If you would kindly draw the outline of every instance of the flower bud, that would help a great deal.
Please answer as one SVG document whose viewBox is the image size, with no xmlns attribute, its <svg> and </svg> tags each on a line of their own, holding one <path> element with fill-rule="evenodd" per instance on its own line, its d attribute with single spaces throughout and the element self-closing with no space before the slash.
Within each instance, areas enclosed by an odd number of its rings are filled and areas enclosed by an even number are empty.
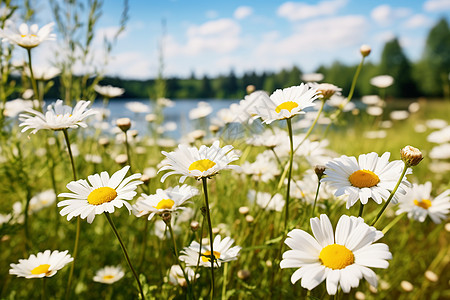
<svg viewBox="0 0 450 300">
<path fill-rule="evenodd" d="M 98 142 L 101 146 L 105 147 L 109 145 L 110 143 L 109 139 L 105 137 L 100 137 L 102 138 L 99 138 Z"/>
<path fill-rule="evenodd" d="M 249 223 L 253 223 L 254 221 L 254 217 L 250 215 L 247 215 L 245 218 L 246 222 Z"/>
<path fill-rule="evenodd" d="M 146 186 L 150 181 L 151 178 L 147 175 L 145 174 L 143 174 L 140 179 Z"/>
<path fill-rule="evenodd" d="M 131 126 L 131 120 L 128 118 L 119 118 L 118 120 L 117 118 L 116 125 L 124 132 L 125 132 L 129 130 Z"/>
<path fill-rule="evenodd" d="M 414 288 L 413 284 L 407 281 L 401 281 L 400 285 L 402 289 L 406 292 L 411 292 Z"/>
<path fill-rule="evenodd" d="M 248 94 L 250 94 L 254 92 L 256 88 L 255 87 L 254 85 L 248 85 L 246 88 L 247 95 Z"/>
<path fill-rule="evenodd" d="M 220 127 L 216 125 L 211 125 L 210 124 L 209 129 L 212 133 L 217 133 L 220 129 Z"/>
<path fill-rule="evenodd" d="M 406 163 L 407 167 L 415 166 L 418 165 L 423 158 L 423 156 L 420 150 L 411 146 L 407 146 L 400 150 L 402 160 Z"/>
<path fill-rule="evenodd" d="M 191 230 L 195 232 L 196 231 L 198 230 L 200 225 L 199 222 L 195 221 L 192 221 L 190 224 Z"/>
<path fill-rule="evenodd" d="M 314 169 L 315 172 L 319 180 L 322 178 L 326 169 L 326 167 L 322 165 L 316 165 Z"/>
<path fill-rule="evenodd" d="M 437 282 L 439 278 L 437 274 L 430 270 L 427 270 L 425 273 L 425 278 L 431 282 Z"/>
<path fill-rule="evenodd" d="M 120 165 L 123 165 L 127 163 L 128 159 L 128 158 L 126 154 L 120 154 L 115 157 L 115 162 Z"/>
<path fill-rule="evenodd" d="M 237 272 L 237 275 L 239 279 L 244 280 L 248 279 L 250 277 L 251 273 L 250 271 L 246 269 L 242 269 Z"/>
<path fill-rule="evenodd" d="M 367 57 L 371 52 L 371 47 L 367 45 L 362 45 L 360 48 L 360 52 L 363 57 Z"/>
<path fill-rule="evenodd" d="M 239 208 L 239 213 L 243 215 L 247 215 L 249 212 L 249 208 L 247 206 L 243 206 Z"/>
</svg>

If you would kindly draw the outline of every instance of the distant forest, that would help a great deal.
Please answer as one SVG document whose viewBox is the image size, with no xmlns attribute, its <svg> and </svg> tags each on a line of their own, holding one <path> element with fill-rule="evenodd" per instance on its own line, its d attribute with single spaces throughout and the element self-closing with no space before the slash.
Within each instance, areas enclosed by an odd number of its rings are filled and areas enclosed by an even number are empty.
<svg viewBox="0 0 450 300">
<path fill-rule="evenodd" d="M 450 49 L 450 29 L 447 21 L 444 17 L 432 27 L 428 35 L 420 60 L 412 63 L 406 56 L 397 38 L 386 43 L 382 52 L 380 64 L 365 63 L 359 78 L 355 91 L 355 97 L 377 93 L 377 89 L 369 84 L 370 78 L 378 75 L 387 74 L 393 76 L 395 80 L 395 84 L 387 89 L 387 94 L 392 97 L 401 98 L 407 98 L 424 96 L 429 97 L 449 97 Z M 212 78 L 205 75 L 201 78 L 197 78 L 193 75 L 189 78 L 181 78 L 175 77 L 144 80 L 130 80 L 113 77 L 105 77 L 100 81 L 100 85 L 111 85 L 124 88 L 126 92 L 121 98 L 155 98 L 162 95 L 168 98 L 190 98 L 194 99 L 205 98 L 231 98 L 236 99 L 243 98 L 247 85 L 253 85 L 258 89 L 262 89 L 270 93 L 276 89 L 300 84 L 302 72 L 300 67 L 295 66 L 290 69 L 282 70 L 278 72 L 266 72 L 258 73 L 251 70 L 238 77 L 232 70 L 227 74 Z M 346 65 L 337 61 L 329 66 L 321 66 L 315 71 L 324 75 L 324 82 L 335 84 L 343 89 L 343 94 L 347 96 L 357 65 Z M 50 98 L 59 96 L 59 78 L 55 78 L 55 84 L 46 95 Z"/>
</svg>

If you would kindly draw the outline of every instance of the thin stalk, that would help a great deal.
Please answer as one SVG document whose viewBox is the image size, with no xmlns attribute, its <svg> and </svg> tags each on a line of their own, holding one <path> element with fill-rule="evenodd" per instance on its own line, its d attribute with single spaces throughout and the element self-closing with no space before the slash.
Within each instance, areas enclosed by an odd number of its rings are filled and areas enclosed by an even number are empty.
<svg viewBox="0 0 450 300">
<path fill-rule="evenodd" d="M 188 294 L 189 295 L 193 298 L 192 295 L 192 288 L 188 277 L 183 266 L 182 266 L 181 262 L 179 258 L 176 241 L 175 238 L 171 224 L 171 220 L 169 219 L 168 221 L 164 220 L 169 229 L 174 249 L 174 254 L 177 260 L 178 264 L 181 268 L 182 272 L 187 284 Z"/>
<path fill-rule="evenodd" d="M 375 226 L 375 225 L 385 210 L 389 204 L 403 179 L 407 171 L 408 167 L 406 161 L 404 164 L 404 168 L 400 177 L 395 187 L 392 191 L 389 197 L 380 211 L 377 215 L 376 217 L 370 225 L 371 226 Z"/>
<path fill-rule="evenodd" d="M 363 213 L 364 205 L 361 201 L 360 205 L 358 217 L 362 217 Z"/>
<path fill-rule="evenodd" d="M 315 119 L 307 132 L 303 139 L 298 145 L 294 151 L 294 154 L 299 148 L 305 141 L 310 135 L 312 132 L 319 118 L 324 107 L 326 101 L 324 100 L 321 101 L 321 106 L 317 114 Z"/>
<path fill-rule="evenodd" d="M 315 209 L 317 201 L 318 196 L 321 183 L 320 178 L 318 181 L 318 185 L 316 191 L 313 207 L 312 206 L 311 218 L 313 218 L 315 214 Z"/>
<path fill-rule="evenodd" d="M 213 237 L 211 220 L 210 213 L 208 198 L 207 183 L 207 178 L 203 177 L 202 180 L 205 199 L 206 211 L 207 218 L 209 230 L 210 246 L 210 252 L 211 272 L 211 288 L 210 299 L 213 299 L 215 287 L 214 286 L 214 263 L 215 257 L 213 247 Z"/>
<path fill-rule="evenodd" d="M 203 214 L 201 229 L 200 228 L 199 245 L 199 249 L 203 248 L 202 247 L 202 245 L 203 237 L 202 239 L 204 226 L 205 221 L 205 217 Z M 198 271 L 201 257 L 201 250 L 199 253 L 197 264 L 194 273 L 194 278 L 196 278 L 197 272 Z"/>
<path fill-rule="evenodd" d="M 127 251 L 124 244 L 110 215 L 108 212 L 105 212 L 105 215 L 111 227 L 119 242 L 124 255 L 129 266 L 135 278 L 139 288 L 142 299 L 145 299 L 144 293 L 138 276 L 132 264 Z"/>
<path fill-rule="evenodd" d="M 37 86 L 32 67 L 31 53 L 31 49 L 27 48 L 28 60 L 28 64 L 30 72 L 30 78 L 34 94 L 35 97 L 39 97 L 39 94 Z M 41 110 L 41 106 L 39 104 L 38 110 Z"/>
<path fill-rule="evenodd" d="M 386 226 L 382 231 L 383 234 L 385 234 L 399 221 L 401 220 L 406 213 L 403 213 L 399 215 Z"/>
<path fill-rule="evenodd" d="M 326 128 L 324 134 L 325 137 L 331 125 L 339 116 L 342 112 L 344 108 L 351 100 L 353 96 L 356 85 L 357 80 L 361 71 L 362 67 L 364 63 L 365 57 L 363 56 L 358 66 L 353 78 L 351 88 L 346 102 L 340 106 L 337 112 L 333 114 L 332 122 L 329 123 Z"/>
<path fill-rule="evenodd" d="M 73 261 L 69 272 L 69 276 L 66 289 L 65 298 L 68 299 L 70 298 L 70 291 L 73 277 L 75 262 L 77 258 L 78 249 L 80 232 L 81 226 L 81 218 L 77 216 L 77 223 L 76 232 L 75 243 L 72 258 L 73 256 Z M 73 176 L 73 180 L 76 181 L 77 177 L 75 165 L 72 152 L 69 138 L 68 134 L 67 129 L 63 129 L 63 132 L 71 163 L 72 170 Z"/>
<path fill-rule="evenodd" d="M 144 217 L 146 222 L 143 231 L 143 239 L 142 244 L 141 255 L 138 266 L 138 269 L 141 269 L 143 263 L 145 258 L 146 246 L 147 242 L 148 228 L 149 220 L 148 222 L 147 217 Z"/>
<path fill-rule="evenodd" d="M 226 291 L 227 281 L 228 265 L 227 263 L 224 264 L 223 279 L 222 293 L 221 298 L 222 300 L 226 300 Z"/>
<path fill-rule="evenodd" d="M 132 174 L 132 167 L 131 160 L 130 149 L 128 140 L 128 136 L 127 132 L 124 132 L 125 136 L 126 153 L 127 155 L 128 164 L 130 167 L 130 171 Z"/>
<path fill-rule="evenodd" d="M 290 185 L 292 173 L 293 158 L 294 154 L 293 143 L 293 135 L 292 128 L 291 119 L 287 119 L 287 126 L 289 134 L 290 144 L 290 151 L 289 166 L 288 175 L 287 190 L 286 195 L 285 216 L 285 221 L 284 226 L 285 230 L 287 230 L 289 217 L 289 211 L 290 191 Z"/>
<path fill-rule="evenodd" d="M 42 290 L 41 299 L 44 300 L 47 298 L 46 295 L 46 279 L 44 276 L 42 279 Z"/>
</svg>

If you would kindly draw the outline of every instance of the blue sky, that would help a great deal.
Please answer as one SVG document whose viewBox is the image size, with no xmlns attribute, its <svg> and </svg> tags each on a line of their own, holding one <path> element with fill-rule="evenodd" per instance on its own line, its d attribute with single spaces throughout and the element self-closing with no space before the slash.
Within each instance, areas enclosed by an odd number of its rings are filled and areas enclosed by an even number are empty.
<svg viewBox="0 0 450 300">
<path fill-rule="evenodd" d="M 369 59 L 375 62 L 379 60 L 384 43 L 397 36 L 410 60 L 416 60 L 420 57 L 428 31 L 442 16 L 449 20 L 450 10 L 450 0 L 398 1 L 342 0 L 308 1 L 202 1 L 174 0 L 144 1 L 130 0 L 129 20 L 126 30 L 120 37 L 113 51 L 110 63 L 106 70 L 108 74 L 129 78 L 143 79 L 156 76 L 158 68 L 158 45 L 162 35 L 161 19 L 165 19 L 167 25 L 164 46 L 165 76 L 188 76 L 193 72 L 198 76 L 205 74 L 212 76 L 229 73 L 232 68 L 238 75 L 247 70 L 263 71 L 268 70 L 275 71 L 297 65 L 304 72 L 312 72 L 321 64 L 328 65 L 337 60 L 347 63 L 357 63 L 360 58 L 358 50 L 361 44 L 369 44 L 374 49 Z M 105 34 L 110 35 L 117 28 L 121 13 L 122 0 L 107 0 L 104 5 L 103 14 L 97 28 L 99 42 Z"/>
</svg>

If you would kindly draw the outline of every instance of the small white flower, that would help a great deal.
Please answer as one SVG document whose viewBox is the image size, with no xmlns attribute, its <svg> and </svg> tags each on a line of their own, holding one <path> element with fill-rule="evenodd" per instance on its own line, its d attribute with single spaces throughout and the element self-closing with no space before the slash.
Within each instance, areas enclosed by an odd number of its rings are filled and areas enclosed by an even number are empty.
<svg viewBox="0 0 450 300">
<path fill-rule="evenodd" d="M 227 237 L 222 240 L 220 235 L 217 235 L 213 242 L 213 254 L 215 262 L 214 267 L 220 267 L 222 263 L 231 261 L 236 260 L 242 247 L 238 246 L 230 247 L 234 243 L 234 239 Z M 205 267 L 211 267 L 211 247 L 208 245 L 203 245 L 200 249 L 200 244 L 195 241 L 193 241 L 189 247 L 185 247 L 181 252 L 179 259 L 185 262 L 187 266 L 196 266 L 200 256 L 200 260 L 199 265 Z"/>
<path fill-rule="evenodd" d="M 392 76 L 388 75 L 381 75 L 371 78 L 370 83 L 371 84 L 376 87 L 381 88 L 386 88 L 390 86 L 394 83 L 394 79 Z"/>
<path fill-rule="evenodd" d="M 388 268 L 388 261 L 392 256 L 387 245 L 382 243 L 373 243 L 383 237 L 383 233 L 364 223 L 364 219 L 344 215 L 339 219 L 335 233 L 328 217 L 323 214 L 318 218 L 312 218 L 310 222 L 314 237 L 302 230 L 296 229 L 289 232 L 285 244 L 292 248 L 283 254 L 283 259 L 280 264 L 280 268 L 299 268 L 292 274 L 291 281 L 293 285 L 301 278 L 301 286 L 309 290 L 313 289 L 322 282 L 326 280 L 326 287 L 328 294 L 332 295 L 336 294 L 339 285 L 344 293 L 349 293 L 352 288 L 356 288 L 359 284 L 360 279 L 364 277 L 372 286 L 377 287 L 377 275 L 369 268 Z"/>
<path fill-rule="evenodd" d="M 336 189 L 335 196 L 348 195 L 347 205 L 347 209 L 354 205 L 359 199 L 362 204 L 367 204 L 369 198 L 373 199 L 376 203 L 380 204 L 387 199 L 394 188 L 403 170 L 404 164 L 400 159 L 389 163 L 390 152 L 386 152 L 380 157 L 374 152 L 367 154 L 361 154 L 357 161 L 355 157 L 349 157 L 344 155 L 327 163 L 325 173 L 326 177 L 321 179 L 321 182 L 328 182 L 330 186 Z M 405 188 L 410 185 L 405 176 L 402 181 L 396 193 L 396 194 L 406 194 Z M 393 203 L 397 203 L 397 195 L 392 198 Z M 406 174 L 410 174 L 412 169 L 408 169 Z"/>
<path fill-rule="evenodd" d="M 60 213 L 63 216 L 67 215 L 67 221 L 78 215 L 83 219 L 87 218 L 88 223 L 92 223 L 96 215 L 106 212 L 113 213 L 115 208 L 121 208 L 124 204 L 131 214 L 132 207 L 126 200 L 132 200 L 136 193 L 136 189 L 138 185 L 142 184 L 142 181 L 136 179 L 141 178 L 141 174 L 134 174 L 126 178 L 125 177 L 130 167 L 127 166 L 116 172 L 110 177 L 106 171 L 98 174 L 88 176 L 88 181 L 83 179 L 71 182 L 66 186 L 72 193 L 62 193 L 57 196 L 70 198 L 70 199 L 59 202 L 57 207 L 64 207 Z"/>
<path fill-rule="evenodd" d="M 283 209 L 285 205 L 285 201 L 282 195 L 278 193 L 272 196 L 270 193 L 260 192 L 256 193 L 255 190 L 249 190 L 247 197 L 251 202 L 255 200 L 256 197 L 256 204 L 262 208 L 269 211 L 276 211 L 281 212 Z"/>
<path fill-rule="evenodd" d="M 156 194 L 150 195 L 142 194 L 142 198 L 137 201 L 133 206 L 133 211 L 137 217 L 143 216 L 149 214 L 148 219 L 149 220 L 156 214 L 160 214 L 168 212 L 171 213 L 181 210 L 186 209 L 182 205 L 186 204 L 186 201 L 199 193 L 198 189 L 185 184 L 186 185 L 181 186 L 177 186 L 173 188 L 168 188 L 164 190 L 161 189 L 157 189 Z"/>
<path fill-rule="evenodd" d="M 94 275 L 93 281 L 107 284 L 111 284 L 116 282 L 120 280 L 124 275 L 124 273 L 123 269 L 119 266 L 105 266 L 105 267 L 97 271 L 95 277 Z"/>
<path fill-rule="evenodd" d="M 143 103 L 138 101 L 130 101 L 125 103 L 125 107 L 129 110 L 134 113 L 148 113 L 150 112 L 150 108 L 149 105 Z"/>
<path fill-rule="evenodd" d="M 209 103 L 203 101 L 199 101 L 201 102 L 198 102 L 197 107 L 193 109 L 189 112 L 189 119 L 192 120 L 197 119 L 204 118 L 211 114 L 213 110 L 213 109 Z"/>
<path fill-rule="evenodd" d="M 114 98 L 122 95 L 125 91 L 124 89 L 116 87 L 114 87 L 110 85 L 105 86 L 95 85 L 94 88 L 95 91 L 99 94 L 105 97 L 110 98 Z"/>
<path fill-rule="evenodd" d="M 408 217 L 419 221 L 420 222 L 424 222 L 428 214 L 434 223 L 438 224 L 445 220 L 450 210 L 450 189 L 446 190 L 435 198 L 431 197 L 432 183 L 427 181 L 425 184 L 413 184 L 412 188 L 408 189 L 406 194 L 399 197 L 399 208 L 396 213 L 397 215 L 406 212 Z"/>
<path fill-rule="evenodd" d="M 40 210 L 53 204 L 56 200 L 56 196 L 53 190 L 46 190 L 44 191 L 39 193 L 30 199 L 29 206 L 29 210 L 34 213 Z"/>
<path fill-rule="evenodd" d="M 57 250 L 51 252 L 49 249 L 44 252 L 40 252 L 35 255 L 33 254 L 27 259 L 20 259 L 18 264 L 10 264 L 11 268 L 8 273 L 12 275 L 17 275 L 18 277 L 33 278 L 51 277 L 56 274 L 58 270 L 62 269 L 65 265 L 73 261 L 73 258 L 68 254 L 68 250 L 61 252 Z"/>
<path fill-rule="evenodd" d="M 289 119 L 296 115 L 305 113 L 304 109 L 316 105 L 312 102 L 318 98 L 317 90 L 308 86 L 308 85 L 302 83 L 301 85 L 277 90 L 269 97 L 262 97 L 260 103 L 255 107 L 253 112 L 257 117 L 261 117 L 264 123 L 269 124 L 276 120 Z"/>
<path fill-rule="evenodd" d="M 33 48 L 37 46 L 41 43 L 46 40 L 54 40 L 57 36 L 51 32 L 54 26 L 54 23 L 50 23 L 46 25 L 39 29 L 38 24 L 33 24 L 30 28 L 27 24 L 23 23 L 17 28 L 13 22 L 8 19 L 5 23 L 5 28 L 0 30 L 0 36 L 3 37 L 3 41 L 8 41 L 11 43 L 16 44 L 24 48 L 29 49 Z"/>
<path fill-rule="evenodd" d="M 31 133 L 35 134 L 38 131 L 42 129 L 57 130 L 61 130 L 70 128 L 87 127 L 87 125 L 83 120 L 88 116 L 98 113 L 91 109 L 87 109 L 91 101 L 79 101 L 73 109 L 70 106 L 64 105 L 62 100 L 58 100 L 53 104 L 48 106 L 45 115 L 42 113 L 33 109 L 26 109 L 23 111 L 31 114 L 27 114 L 23 113 L 19 115 L 19 119 L 23 122 L 18 126 L 23 127 L 22 132 L 32 129 Z"/>
<path fill-rule="evenodd" d="M 169 272 L 169 282 L 173 285 L 179 285 L 186 288 L 187 284 L 186 279 L 185 279 L 182 268 L 178 265 L 172 265 Z M 195 274 L 194 270 L 189 267 L 185 267 L 184 270 L 187 276 L 189 281 L 191 282 L 200 277 L 200 274 Z M 195 279 L 194 278 L 195 275 Z"/>
<path fill-rule="evenodd" d="M 162 150 L 162 154 L 166 156 L 166 158 L 162 163 L 163 166 L 159 169 L 158 173 L 162 171 L 172 170 L 162 176 L 161 181 L 162 183 L 169 176 L 175 174 L 181 174 L 180 183 L 183 183 L 186 177 L 192 177 L 198 179 L 214 176 L 220 171 L 224 169 L 240 169 L 240 167 L 235 165 L 227 165 L 230 163 L 238 159 L 239 155 L 232 150 L 234 146 L 227 145 L 222 148 L 221 149 L 219 141 L 215 141 L 211 147 L 203 145 L 198 149 L 195 147 L 188 147 L 184 145 L 179 145 L 175 151 L 168 153 Z"/>
</svg>

